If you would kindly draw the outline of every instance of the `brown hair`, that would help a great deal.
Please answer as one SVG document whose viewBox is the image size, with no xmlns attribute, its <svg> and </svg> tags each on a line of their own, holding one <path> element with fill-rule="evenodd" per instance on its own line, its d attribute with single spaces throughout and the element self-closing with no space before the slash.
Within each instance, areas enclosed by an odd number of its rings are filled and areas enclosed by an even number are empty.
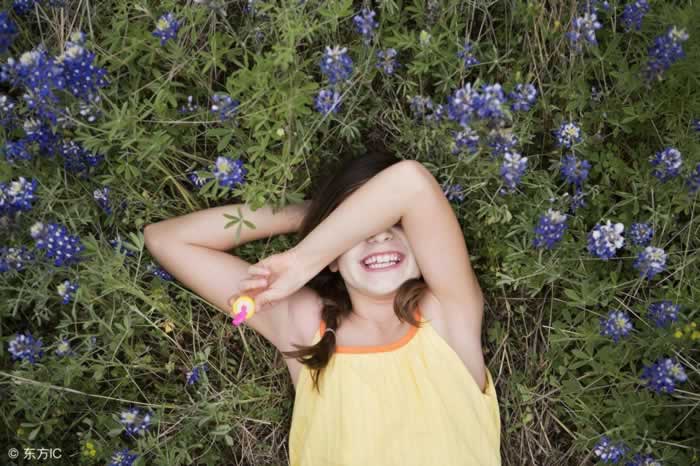
<svg viewBox="0 0 700 466">
<path fill-rule="evenodd" d="M 320 171 L 321 176 L 328 173 L 333 174 L 321 180 L 298 231 L 299 241 L 304 238 L 350 195 L 371 178 L 391 165 L 401 160 L 390 153 L 379 143 L 374 148 L 367 151 L 359 157 L 347 157 L 330 169 Z M 343 279 L 341 275 L 330 271 L 329 267 L 325 268 L 306 284 L 318 293 L 322 300 L 323 306 L 321 317 L 327 328 L 336 330 L 352 312 L 352 304 Z M 311 369 L 314 388 L 320 393 L 318 381 L 323 368 L 327 365 L 336 348 L 335 332 L 325 332 L 314 346 L 294 345 L 298 350 L 281 352 L 285 358 L 294 358 Z M 418 328 L 422 325 L 413 317 L 413 312 L 427 287 L 422 277 L 407 280 L 398 288 L 393 305 L 395 314 L 401 322 L 405 321 Z"/>
</svg>

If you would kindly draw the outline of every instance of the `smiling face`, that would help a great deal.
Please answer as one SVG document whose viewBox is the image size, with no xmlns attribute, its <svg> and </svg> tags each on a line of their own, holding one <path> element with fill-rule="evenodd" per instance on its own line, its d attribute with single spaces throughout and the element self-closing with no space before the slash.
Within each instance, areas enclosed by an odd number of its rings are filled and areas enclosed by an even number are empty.
<svg viewBox="0 0 700 466">
<path fill-rule="evenodd" d="M 421 277 L 421 273 L 407 238 L 400 224 L 398 224 L 366 239 L 349 250 L 329 264 L 329 269 L 333 272 L 339 271 L 345 282 L 346 286 L 349 290 L 353 289 L 367 295 L 379 297 L 394 293 L 402 283 L 409 279 Z M 363 261 L 367 256 L 392 250 L 400 256 L 400 262 L 391 268 L 370 270 L 364 266 Z"/>
</svg>

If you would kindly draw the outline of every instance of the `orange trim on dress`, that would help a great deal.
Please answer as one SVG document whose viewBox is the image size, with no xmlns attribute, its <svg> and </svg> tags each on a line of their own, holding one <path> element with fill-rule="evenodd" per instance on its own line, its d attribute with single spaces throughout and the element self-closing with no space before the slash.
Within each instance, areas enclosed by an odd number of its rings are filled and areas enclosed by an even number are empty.
<svg viewBox="0 0 700 466">
<path fill-rule="evenodd" d="M 400 348 L 409 342 L 417 332 L 418 328 L 412 325 L 408 332 L 400 339 L 390 344 L 370 346 L 336 346 L 335 352 L 340 353 L 351 353 L 355 354 L 360 353 L 374 353 L 391 351 Z M 413 314 L 417 321 L 421 322 L 421 315 L 419 307 L 417 307 Z M 320 327 L 320 334 L 322 338 L 326 328 L 325 321 L 321 320 Z"/>
</svg>

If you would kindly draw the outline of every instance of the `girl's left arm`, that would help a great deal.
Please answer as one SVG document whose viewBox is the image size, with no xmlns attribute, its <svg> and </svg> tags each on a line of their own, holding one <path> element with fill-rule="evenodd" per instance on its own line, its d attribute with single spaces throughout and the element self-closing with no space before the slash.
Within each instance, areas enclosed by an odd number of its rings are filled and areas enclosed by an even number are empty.
<svg viewBox="0 0 700 466">
<path fill-rule="evenodd" d="M 320 224 L 294 248 L 299 251 L 299 256 L 309 261 L 313 276 L 346 251 L 367 238 L 394 225 L 400 221 L 426 284 L 441 304 L 441 308 L 448 313 L 451 322 L 474 337 L 476 342 L 480 341 L 483 306 L 483 294 L 471 265 L 462 230 L 454 213 L 440 186 L 428 169 L 419 162 L 411 160 L 403 160 L 383 170 L 359 188 L 342 203 Z"/>
</svg>

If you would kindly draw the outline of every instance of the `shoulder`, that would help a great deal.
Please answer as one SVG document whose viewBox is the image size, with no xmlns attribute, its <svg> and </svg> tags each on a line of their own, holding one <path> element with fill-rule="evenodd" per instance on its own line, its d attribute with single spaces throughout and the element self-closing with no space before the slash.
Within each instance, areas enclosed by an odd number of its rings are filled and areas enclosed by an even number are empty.
<svg viewBox="0 0 700 466">
<path fill-rule="evenodd" d="M 289 322 L 291 327 L 290 338 L 291 342 L 306 345 L 310 345 L 317 331 L 320 327 L 323 304 L 320 295 L 312 288 L 305 286 L 290 300 L 289 317 Z"/>
</svg>

